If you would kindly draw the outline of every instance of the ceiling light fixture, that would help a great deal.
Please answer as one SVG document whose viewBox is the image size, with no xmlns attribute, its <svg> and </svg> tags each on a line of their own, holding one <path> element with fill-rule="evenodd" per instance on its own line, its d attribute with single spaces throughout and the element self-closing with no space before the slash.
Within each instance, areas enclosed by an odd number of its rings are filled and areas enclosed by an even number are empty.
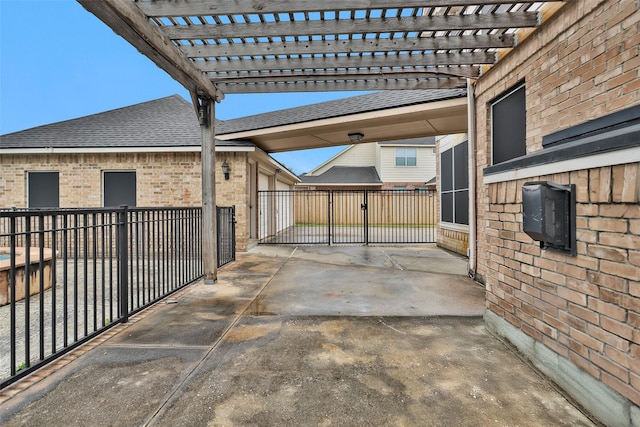
<svg viewBox="0 0 640 427">
<path fill-rule="evenodd" d="M 350 133 L 348 134 L 349 140 L 353 143 L 360 142 L 363 140 L 364 136 L 365 135 L 359 132 L 358 132 L 356 133 Z"/>
</svg>

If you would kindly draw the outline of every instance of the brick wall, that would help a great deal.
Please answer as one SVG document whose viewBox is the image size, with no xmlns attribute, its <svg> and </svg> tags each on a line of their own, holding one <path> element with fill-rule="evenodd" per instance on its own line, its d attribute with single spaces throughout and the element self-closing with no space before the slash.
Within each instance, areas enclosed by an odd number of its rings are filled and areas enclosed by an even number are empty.
<svg viewBox="0 0 640 427">
<path fill-rule="evenodd" d="M 201 204 L 200 153 L 105 153 L 103 154 L 45 154 L 23 155 L 0 155 L 1 174 L 0 180 L 4 181 L 0 187 L 0 207 L 26 207 L 27 199 L 27 180 L 26 171 L 58 171 L 60 183 L 60 207 L 102 207 L 102 171 L 117 170 L 136 170 L 137 192 L 137 206 L 197 206 Z"/>
<path fill-rule="evenodd" d="M 467 257 L 467 251 L 469 247 L 469 231 L 464 231 L 454 230 L 438 226 L 437 229 L 437 242 L 438 246 L 459 254 Z"/>
<path fill-rule="evenodd" d="M 483 184 L 483 168 L 489 165 L 491 147 L 489 102 L 519 81 L 525 80 L 527 109 L 527 153 L 541 150 L 542 136 L 640 103 L 640 2 L 633 0 L 576 0 L 565 5 L 561 11 L 480 79 L 476 86 L 478 184 L 478 278 L 486 283 L 488 309 L 528 335 L 570 361 L 635 404 L 640 405 L 640 177 L 640 164 L 633 163 L 577 170 L 512 181 Z M 573 257 L 543 249 L 522 231 L 521 189 L 524 181 L 548 180 L 561 184 L 577 184 L 577 256 Z"/>
<path fill-rule="evenodd" d="M 218 206 L 235 206 L 236 224 L 236 249 L 239 251 L 246 251 L 249 239 L 249 220 L 248 216 L 249 196 L 249 166 L 246 153 L 228 152 L 216 153 L 216 161 L 219 166 L 224 160 L 229 164 L 230 168 L 229 180 L 225 180 L 220 166 L 216 168 L 216 198 Z"/>
<path fill-rule="evenodd" d="M 201 206 L 201 170 L 200 153 L 103 153 L 101 154 L 47 154 L 23 155 L 0 155 L 0 207 L 26 207 L 27 199 L 27 178 L 26 171 L 59 171 L 60 207 L 102 207 L 102 171 L 115 170 L 136 170 L 137 205 L 142 207 L 163 206 Z M 241 251 L 246 250 L 248 237 L 247 212 L 248 198 L 247 181 L 247 153 L 217 153 L 218 165 L 225 159 L 231 166 L 230 180 L 225 180 L 219 166 L 216 171 L 216 182 L 217 204 L 221 206 L 236 205 L 237 233 L 237 249 Z"/>
</svg>

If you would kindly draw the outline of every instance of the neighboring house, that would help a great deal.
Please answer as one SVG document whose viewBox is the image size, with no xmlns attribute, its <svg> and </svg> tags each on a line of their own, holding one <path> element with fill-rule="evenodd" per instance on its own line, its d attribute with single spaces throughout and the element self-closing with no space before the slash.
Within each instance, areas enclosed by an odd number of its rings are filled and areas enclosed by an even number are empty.
<svg viewBox="0 0 640 427">
<path fill-rule="evenodd" d="M 94 207 L 126 205 L 133 206 L 201 206 L 201 132 L 193 106 L 176 94 L 168 97 L 76 119 L 55 123 L 0 136 L 0 207 Z M 256 202 L 258 189 L 290 189 L 299 179 L 249 140 L 216 140 L 216 158 L 218 167 L 225 162 L 231 170 L 227 181 L 220 167 L 216 170 L 217 205 L 236 207 L 236 245 L 238 250 L 246 250 L 249 240 L 257 238 L 257 221 Z"/>
<path fill-rule="evenodd" d="M 297 184 L 296 188 L 303 189 L 376 189 L 381 190 L 404 189 L 408 190 L 434 188 L 436 171 L 435 137 L 426 137 L 357 144 L 351 145 L 329 160 L 307 173 L 300 176 L 301 182 Z"/>
</svg>

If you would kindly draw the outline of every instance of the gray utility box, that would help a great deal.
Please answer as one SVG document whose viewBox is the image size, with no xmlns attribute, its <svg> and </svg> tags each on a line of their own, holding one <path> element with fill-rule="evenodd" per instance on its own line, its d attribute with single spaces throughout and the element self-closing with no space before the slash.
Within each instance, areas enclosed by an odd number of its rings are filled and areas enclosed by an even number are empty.
<svg viewBox="0 0 640 427">
<path fill-rule="evenodd" d="M 575 184 L 564 186 L 545 181 L 525 183 L 522 188 L 523 231 L 532 238 L 540 243 L 541 249 L 552 249 L 566 252 L 571 255 L 576 255 L 575 206 Z"/>
</svg>

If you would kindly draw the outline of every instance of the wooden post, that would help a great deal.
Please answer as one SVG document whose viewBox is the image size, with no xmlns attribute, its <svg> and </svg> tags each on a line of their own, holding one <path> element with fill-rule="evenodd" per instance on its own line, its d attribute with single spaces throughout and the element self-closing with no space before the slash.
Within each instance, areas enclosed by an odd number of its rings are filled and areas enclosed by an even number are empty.
<svg viewBox="0 0 640 427">
<path fill-rule="evenodd" d="M 201 98 L 199 108 L 201 109 L 199 113 L 202 135 L 201 157 L 202 171 L 202 205 L 203 223 L 202 230 L 203 234 L 202 239 L 202 247 L 204 275 L 205 284 L 212 284 L 216 282 L 217 278 L 217 236 L 215 178 L 216 167 L 215 156 L 215 101 L 207 98 Z"/>
</svg>

